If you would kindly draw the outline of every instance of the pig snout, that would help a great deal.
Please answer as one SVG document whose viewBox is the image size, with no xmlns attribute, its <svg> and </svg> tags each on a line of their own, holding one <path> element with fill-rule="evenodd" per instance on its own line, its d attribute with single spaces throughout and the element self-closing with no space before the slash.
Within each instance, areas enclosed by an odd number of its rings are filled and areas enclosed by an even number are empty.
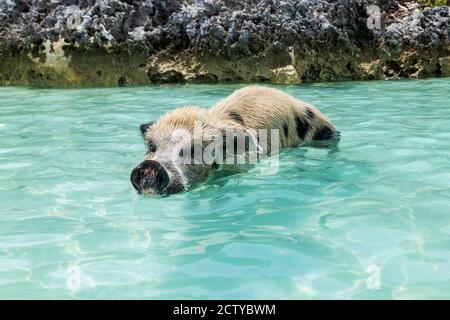
<svg viewBox="0 0 450 320">
<path fill-rule="evenodd" d="M 148 193 L 163 193 L 169 183 L 169 176 L 167 172 L 164 168 L 159 162 L 152 160 L 146 160 L 141 163 L 136 167 L 132 170 L 130 178 L 131 183 L 135 189 L 139 192 Z"/>
</svg>

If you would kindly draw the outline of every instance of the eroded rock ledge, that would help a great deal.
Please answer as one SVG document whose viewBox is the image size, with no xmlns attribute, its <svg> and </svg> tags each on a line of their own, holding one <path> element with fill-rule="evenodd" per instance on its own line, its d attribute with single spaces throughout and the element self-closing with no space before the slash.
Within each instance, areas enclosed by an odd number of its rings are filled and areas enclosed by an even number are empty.
<svg viewBox="0 0 450 320">
<path fill-rule="evenodd" d="M 385 79 L 398 78 L 416 78 L 434 76 L 450 76 L 450 10 L 448 6 L 425 8 L 420 3 L 392 0 L 203 0 L 182 1 L 172 0 L 28 0 L 0 0 L 0 84 L 25 84 L 51 86 L 104 86 L 175 82 L 245 81 L 250 82 L 298 83 L 306 81 Z"/>
</svg>

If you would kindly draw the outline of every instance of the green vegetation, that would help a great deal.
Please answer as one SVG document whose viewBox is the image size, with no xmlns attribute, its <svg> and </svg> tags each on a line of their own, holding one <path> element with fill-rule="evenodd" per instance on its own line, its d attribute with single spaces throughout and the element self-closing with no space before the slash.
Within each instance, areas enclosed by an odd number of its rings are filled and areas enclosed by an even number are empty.
<svg viewBox="0 0 450 320">
<path fill-rule="evenodd" d="M 419 0 L 419 2 L 422 8 L 431 7 L 437 7 L 441 6 L 450 5 L 450 0 Z"/>
</svg>

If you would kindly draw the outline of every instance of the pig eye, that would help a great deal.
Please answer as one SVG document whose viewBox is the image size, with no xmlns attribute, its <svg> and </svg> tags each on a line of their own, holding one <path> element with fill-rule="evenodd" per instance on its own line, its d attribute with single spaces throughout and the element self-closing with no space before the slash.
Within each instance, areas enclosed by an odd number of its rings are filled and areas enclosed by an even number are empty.
<svg viewBox="0 0 450 320">
<path fill-rule="evenodd" d="M 184 157 L 185 155 L 184 153 L 185 149 L 180 149 L 179 154 L 178 152 L 179 157 Z M 190 153 L 191 157 L 194 157 L 194 150 L 195 150 L 194 146 L 191 146 Z M 188 151 L 190 150 L 185 150 Z"/>
<path fill-rule="evenodd" d="M 155 152 L 156 150 L 156 144 L 152 142 L 148 142 L 147 147 L 148 145 L 148 150 L 151 152 Z"/>
</svg>

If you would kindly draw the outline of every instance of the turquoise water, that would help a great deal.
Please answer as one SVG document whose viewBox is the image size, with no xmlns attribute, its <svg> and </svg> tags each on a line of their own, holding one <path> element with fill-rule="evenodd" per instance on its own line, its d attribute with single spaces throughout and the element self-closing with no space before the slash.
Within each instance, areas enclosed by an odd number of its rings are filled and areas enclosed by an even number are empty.
<svg viewBox="0 0 450 320">
<path fill-rule="evenodd" d="M 140 138 L 139 125 L 181 105 L 194 104 L 206 107 L 243 85 L 195 85 L 130 88 L 62 90 L 15 88 L 0 88 L 0 298 L 280 298 L 293 299 L 344 298 L 450 298 L 450 78 L 415 81 L 333 83 L 278 87 L 284 91 L 313 104 L 330 117 L 342 134 L 338 150 L 295 148 L 281 152 L 278 174 L 260 174 L 266 163 L 248 172 L 211 182 L 189 192 L 164 198 L 143 197 L 134 193 L 128 179 L 131 169 L 142 159 L 145 147 Z"/>
</svg>

